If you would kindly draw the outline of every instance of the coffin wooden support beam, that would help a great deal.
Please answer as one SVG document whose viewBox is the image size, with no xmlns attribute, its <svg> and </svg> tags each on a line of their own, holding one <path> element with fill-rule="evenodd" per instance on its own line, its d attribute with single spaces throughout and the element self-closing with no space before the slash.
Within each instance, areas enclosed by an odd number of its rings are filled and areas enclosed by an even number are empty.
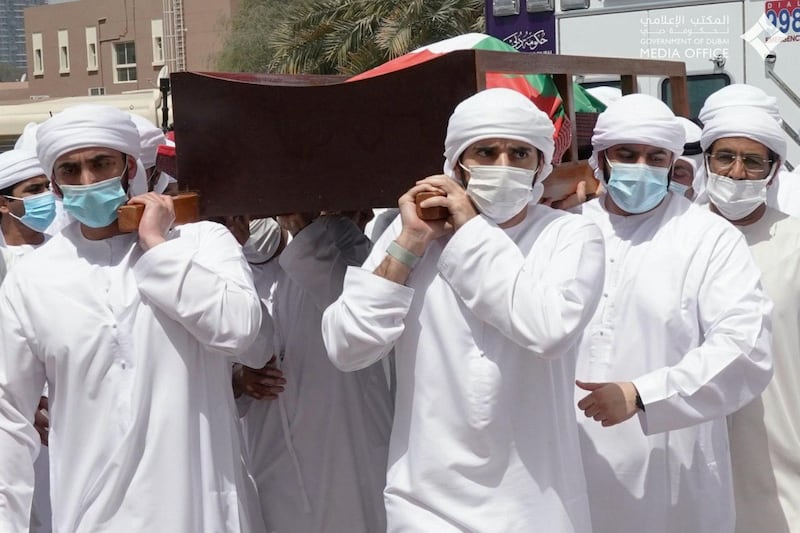
<svg viewBox="0 0 800 533">
<path fill-rule="evenodd" d="M 452 52 L 410 68 L 351 83 L 338 76 L 198 73 L 184 72 L 171 75 L 177 149 L 177 169 L 181 188 L 200 191 L 200 215 L 267 214 L 324 210 L 341 210 L 396 205 L 397 198 L 419 179 L 442 171 L 443 145 L 448 118 L 459 102 L 485 87 L 486 72 L 517 74 L 537 73 L 554 75 L 573 128 L 573 143 L 567 159 L 577 162 L 574 106 L 571 81 L 573 74 L 616 74 L 635 83 L 635 75 L 669 76 L 676 113 L 688 115 L 684 64 L 675 62 L 465 50 Z"/>
<path fill-rule="evenodd" d="M 554 82 L 561 97 L 565 113 L 569 121 L 569 126 L 571 130 L 571 139 L 577 140 L 577 127 L 574 104 L 573 77 L 571 73 L 553 74 Z M 562 162 L 573 162 L 578 160 L 578 147 L 576 142 L 572 142 L 569 148 L 564 155 Z"/>
</svg>

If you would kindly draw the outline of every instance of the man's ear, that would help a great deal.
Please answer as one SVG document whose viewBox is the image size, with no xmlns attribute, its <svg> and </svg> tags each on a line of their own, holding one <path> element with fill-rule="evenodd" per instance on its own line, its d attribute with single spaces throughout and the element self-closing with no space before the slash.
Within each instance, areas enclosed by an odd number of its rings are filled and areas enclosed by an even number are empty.
<svg viewBox="0 0 800 533">
<path fill-rule="evenodd" d="M 458 183 L 462 185 L 465 189 L 467 185 L 465 177 L 465 172 L 461 165 L 462 164 L 461 157 L 459 157 L 455 165 L 453 170 L 454 176 L 458 181 Z"/>
<path fill-rule="evenodd" d="M 597 163 L 601 171 L 604 183 L 608 183 L 610 174 L 610 170 L 607 159 L 606 154 L 606 150 L 602 150 L 598 152 L 597 160 L 598 159 Z"/>
<path fill-rule="evenodd" d="M 8 206 L 8 199 L 2 196 L 0 196 L 0 213 L 4 214 L 9 212 L 10 210 Z"/>
<path fill-rule="evenodd" d="M 133 180 L 136 174 L 138 169 L 137 164 L 137 160 L 132 156 L 126 154 L 126 160 L 127 176 L 129 183 Z"/>
<path fill-rule="evenodd" d="M 125 158 L 126 175 L 122 176 L 121 185 L 124 191 L 128 193 L 138 170 L 136 162 L 136 158 L 126 154 L 122 154 Z"/>
<path fill-rule="evenodd" d="M 544 156 L 541 150 L 537 150 L 537 166 L 536 170 L 534 174 L 533 183 L 531 184 L 536 184 L 540 179 L 540 178 L 544 164 Z"/>
</svg>

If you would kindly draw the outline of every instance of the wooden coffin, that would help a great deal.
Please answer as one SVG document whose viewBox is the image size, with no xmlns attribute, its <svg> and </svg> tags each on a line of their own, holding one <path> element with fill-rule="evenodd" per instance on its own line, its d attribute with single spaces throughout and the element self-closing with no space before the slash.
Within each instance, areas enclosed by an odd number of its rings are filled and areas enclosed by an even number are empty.
<svg viewBox="0 0 800 533">
<path fill-rule="evenodd" d="M 616 74 L 622 77 L 623 92 L 636 92 L 636 74 L 670 76 L 676 113 L 687 115 L 685 65 L 676 62 L 616 59 L 467 50 L 452 52 L 410 68 L 350 83 L 337 76 L 300 76 L 179 72 L 172 75 L 175 139 L 177 146 L 177 173 L 181 189 L 200 191 L 200 211 L 203 216 L 246 214 L 272 215 L 281 213 L 396 206 L 397 199 L 417 180 L 442 171 L 443 145 L 448 119 L 457 103 L 485 87 L 486 72 L 553 74 L 573 129 L 573 143 L 564 160 L 572 161 L 547 182 L 561 195 L 574 187 L 576 179 L 588 173 L 575 171 L 578 160 L 576 123 L 572 100 L 572 74 Z"/>
</svg>

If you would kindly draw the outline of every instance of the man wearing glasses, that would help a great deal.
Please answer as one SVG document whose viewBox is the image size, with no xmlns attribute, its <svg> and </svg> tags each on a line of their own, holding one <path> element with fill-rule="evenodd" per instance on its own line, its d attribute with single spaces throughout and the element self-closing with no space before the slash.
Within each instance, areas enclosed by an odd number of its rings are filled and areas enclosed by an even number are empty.
<svg viewBox="0 0 800 533">
<path fill-rule="evenodd" d="M 590 160 L 609 192 L 583 205 L 583 213 L 603 230 L 606 253 L 605 278 L 601 300 L 580 344 L 576 374 L 581 446 L 595 533 L 639 532 L 645 523 L 648 532 L 733 532 L 735 517 L 725 416 L 751 401 L 764 389 L 772 375 L 770 351 L 770 303 L 761 288 L 758 271 L 740 233 L 728 223 L 667 189 L 671 166 L 684 149 L 685 135 L 682 125 L 665 104 L 649 96 L 633 93 L 612 104 L 598 118 L 592 141 L 594 152 Z"/>
<path fill-rule="evenodd" d="M 800 381 L 800 321 L 800 220 L 767 206 L 767 188 L 771 186 L 787 151 L 785 136 L 776 121 L 762 110 L 755 108 L 740 108 L 718 113 L 705 124 L 701 140 L 706 156 L 708 176 L 707 191 L 711 210 L 727 219 L 741 231 L 762 274 L 763 289 L 774 301 L 773 324 L 773 355 L 775 375 L 761 396 L 728 418 L 736 511 L 736 532 L 763 531 L 800 532 L 800 454 L 800 422 L 796 419 L 800 409 L 800 395 L 796 386 Z"/>
<path fill-rule="evenodd" d="M 705 124 L 714 119 L 718 113 L 728 113 L 732 110 L 746 108 L 756 108 L 767 114 L 780 127 L 783 123 L 777 103 L 777 99 L 758 87 L 746 84 L 731 84 L 711 94 L 706 100 L 698 115 L 700 123 Z M 782 212 L 795 217 L 800 217 L 800 176 L 796 171 L 790 172 L 780 167 L 770 182 L 770 186 L 767 190 L 767 205 Z M 705 196 L 698 198 L 698 203 L 704 203 Z"/>
</svg>

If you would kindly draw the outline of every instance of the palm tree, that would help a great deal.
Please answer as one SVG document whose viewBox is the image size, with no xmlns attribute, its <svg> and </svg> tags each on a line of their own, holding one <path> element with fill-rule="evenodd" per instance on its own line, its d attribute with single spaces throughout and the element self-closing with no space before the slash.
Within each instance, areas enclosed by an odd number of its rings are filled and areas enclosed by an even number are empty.
<svg viewBox="0 0 800 533">
<path fill-rule="evenodd" d="M 274 54 L 268 39 L 274 29 L 282 19 L 286 4 L 285 0 L 243 0 L 235 13 L 231 16 L 230 20 L 224 21 L 225 41 L 222 49 L 216 59 L 216 68 L 222 71 L 237 72 L 265 72 L 269 69 Z"/>
<path fill-rule="evenodd" d="M 427 44 L 472 31 L 483 31 L 485 23 L 483 14 L 484 0 L 302 0 L 299 4 L 287 11 L 283 20 L 267 39 L 274 54 L 269 70 L 287 73 L 346 74 L 354 75 Z"/>
</svg>

